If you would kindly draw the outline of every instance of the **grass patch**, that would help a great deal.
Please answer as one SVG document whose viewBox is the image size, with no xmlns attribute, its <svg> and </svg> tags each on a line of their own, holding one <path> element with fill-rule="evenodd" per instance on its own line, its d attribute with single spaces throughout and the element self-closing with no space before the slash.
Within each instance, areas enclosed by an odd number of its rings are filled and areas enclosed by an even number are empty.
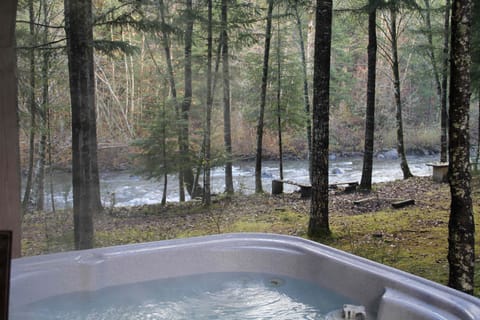
<svg viewBox="0 0 480 320">
<path fill-rule="evenodd" d="M 446 284 L 448 274 L 447 251 L 448 213 L 443 210 L 422 211 L 414 207 L 407 210 L 395 211 L 391 210 L 355 216 L 341 217 L 334 218 L 332 222 L 334 236 L 327 244 L 342 250 L 421 276 L 440 283 Z"/>
<path fill-rule="evenodd" d="M 244 217 L 234 222 L 229 228 L 229 232 L 255 232 L 272 233 L 287 234 L 299 236 L 305 236 L 308 219 L 306 215 L 286 209 L 277 209 L 279 210 L 274 210 L 268 214 Z"/>
</svg>

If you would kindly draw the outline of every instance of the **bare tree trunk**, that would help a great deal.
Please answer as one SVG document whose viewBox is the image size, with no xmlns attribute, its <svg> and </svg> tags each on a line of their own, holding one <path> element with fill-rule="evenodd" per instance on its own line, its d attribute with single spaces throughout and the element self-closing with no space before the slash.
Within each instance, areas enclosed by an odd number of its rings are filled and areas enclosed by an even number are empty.
<svg viewBox="0 0 480 320">
<path fill-rule="evenodd" d="M 204 195 L 203 200 L 205 205 L 211 205 L 211 162 L 211 125 L 212 103 L 213 96 L 212 91 L 212 45 L 213 47 L 212 20 L 212 0 L 208 0 L 207 3 L 208 9 L 207 42 L 207 85 L 206 114 L 206 118 L 204 138 L 205 144 L 204 171 Z"/>
<path fill-rule="evenodd" d="M 181 118 L 179 105 L 177 101 L 177 93 L 172 61 L 171 55 L 169 35 L 165 30 L 162 30 L 162 42 L 166 60 L 167 66 L 168 79 L 170 87 L 170 93 L 174 102 L 176 117 L 179 124 L 181 122 Z M 184 203 L 185 199 L 184 180 L 184 176 L 182 168 L 180 168 L 179 173 L 179 201 Z M 165 17 L 165 8 L 163 0 L 158 0 L 159 10 L 161 21 L 164 26 L 166 24 Z M 180 127 L 178 130 L 178 136 L 179 152 L 182 153 L 182 149 L 181 146 L 183 142 L 182 135 L 182 130 Z"/>
<path fill-rule="evenodd" d="M 161 140 L 162 146 L 162 159 L 164 168 L 168 168 L 167 157 L 167 138 L 166 109 L 166 105 L 167 89 L 168 85 L 167 82 L 164 86 L 164 91 L 165 91 L 162 95 L 163 99 L 162 110 L 162 142 Z M 162 197 L 161 204 L 166 206 L 167 199 L 168 177 L 168 173 L 165 169 L 164 176 L 164 180 Z"/>
<path fill-rule="evenodd" d="M 309 88 L 308 84 L 307 67 L 306 54 L 305 49 L 305 45 L 303 35 L 303 29 L 300 16 L 298 10 L 298 6 L 295 2 L 294 8 L 296 20 L 296 24 L 298 29 L 299 37 L 299 41 L 301 57 L 302 65 L 303 87 L 304 107 L 306 118 L 306 133 L 308 152 L 307 156 L 309 163 L 309 176 L 311 182 L 312 168 L 311 156 L 312 148 L 312 130 L 310 108 Z"/>
<path fill-rule="evenodd" d="M 74 228 L 75 249 L 82 249 L 92 248 L 94 244 L 94 235 L 93 216 L 101 211 L 101 206 L 97 157 L 96 117 L 95 102 L 95 81 L 93 51 L 93 40 L 92 7 L 91 1 L 65 0 L 65 29 L 67 37 L 67 47 L 69 71 L 72 115 L 72 153 Z"/>
<path fill-rule="evenodd" d="M 129 63 L 130 83 L 131 87 L 130 91 L 131 93 L 129 111 L 130 117 L 127 117 L 127 125 L 131 128 L 132 128 L 131 132 L 135 133 L 134 128 L 135 128 L 134 123 L 135 116 L 136 110 L 136 103 L 135 98 L 136 100 L 135 72 L 133 59 L 133 55 L 129 55 Z M 132 43 L 130 26 L 128 25 L 127 24 L 128 39 L 130 44 Z"/>
<path fill-rule="evenodd" d="M 312 196 L 308 232 L 309 237 L 320 237 L 329 236 L 331 233 L 329 226 L 328 186 L 329 182 L 328 175 L 329 131 L 329 94 L 330 72 L 331 39 L 332 17 L 332 0 L 317 0 L 316 15 L 315 42 L 313 91 L 313 121 L 312 144 Z"/>
<path fill-rule="evenodd" d="M 401 161 L 400 165 L 403 173 L 403 178 L 407 179 L 413 176 L 409 168 L 406 156 L 404 142 L 403 125 L 402 112 L 401 89 L 399 70 L 397 31 L 397 25 L 396 27 L 397 20 L 396 16 L 397 16 L 396 8 L 392 7 L 390 9 L 390 33 L 391 39 L 392 61 L 392 68 L 394 80 L 394 94 L 396 106 L 396 114 L 397 136 L 397 150 L 400 157 Z"/>
<path fill-rule="evenodd" d="M 442 82 L 441 86 L 442 90 L 441 105 L 441 151 L 440 162 L 447 162 L 448 144 L 448 117 L 447 94 L 449 55 L 450 24 L 449 23 L 450 19 L 450 15 L 451 5 L 450 0 L 446 0 L 444 28 L 444 41 L 443 54 L 442 77 Z"/>
<path fill-rule="evenodd" d="M 38 155 L 37 166 L 35 174 L 36 180 L 35 187 L 36 200 L 35 198 L 36 210 L 44 210 L 45 180 L 45 172 L 47 141 L 47 133 L 48 121 L 47 117 L 49 106 L 49 79 L 50 57 L 50 51 L 44 48 L 42 55 L 42 68 L 41 72 L 42 82 L 42 102 L 39 114 L 41 122 L 40 127 L 41 128 Z M 43 15 L 43 23 L 45 26 L 43 30 L 43 43 L 48 43 L 49 36 L 48 21 L 48 6 L 46 1 L 42 1 Z"/>
<path fill-rule="evenodd" d="M 279 159 L 279 175 L 281 180 L 283 180 L 283 152 L 282 131 L 282 119 L 281 96 L 281 48 L 280 25 L 280 20 L 281 19 L 277 18 L 277 123 L 278 137 Z M 277 15 L 280 16 L 279 11 L 279 5 L 277 8 Z"/>
<path fill-rule="evenodd" d="M 182 105 L 180 127 L 182 132 L 181 135 L 182 139 L 180 145 L 180 150 L 183 157 L 182 170 L 184 182 L 188 192 L 192 198 L 198 195 L 193 193 L 194 189 L 201 194 L 201 188 L 195 184 L 195 179 L 192 168 L 193 163 L 189 145 L 189 123 L 190 111 L 192 100 L 192 53 L 191 55 L 193 40 L 193 33 L 194 17 L 192 0 L 186 0 L 186 7 L 187 15 L 186 19 L 184 45 L 185 45 L 184 54 L 185 59 L 184 64 L 184 90 L 185 88 L 184 99 Z"/>
<path fill-rule="evenodd" d="M 31 39 L 31 47 L 29 54 L 29 91 L 28 102 L 30 113 L 30 122 L 29 145 L 29 152 L 27 174 L 26 184 L 22 203 L 23 211 L 27 210 L 30 205 L 33 180 L 34 166 L 35 144 L 36 118 L 35 91 L 36 86 L 35 81 L 36 74 L 35 69 L 35 50 L 34 48 L 36 44 L 35 17 L 33 0 L 29 0 L 28 6 L 29 8 L 29 13 L 30 25 L 29 30 Z"/>
<path fill-rule="evenodd" d="M 50 169 L 49 172 L 49 179 L 50 193 L 51 209 L 54 214 L 56 211 L 55 202 L 53 182 L 52 155 L 52 144 L 51 133 L 50 118 L 51 120 L 50 113 L 50 108 L 47 113 L 47 129 L 48 151 L 48 165 Z"/>
<path fill-rule="evenodd" d="M 431 15 L 430 0 L 424 0 L 425 8 L 425 13 L 424 17 L 426 25 L 426 29 L 425 31 L 428 43 L 428 53 L 430 61 L 432 65 L 433 72 L 437 93 L 437 94 L 441 101 L 442 91 L 439 71 L 437 66 L 437 62 L 434 49 L 433 38 L 433 32 L 431 22 Z"/>
<path fill-rule="evenodd" d="M 372 183 L 373 159 L 374 142 L 375 122 L 375 104 L 376 82 L 376 61 L 377 47 L 376 24 L 376 7 L 369 7 L 368 28 L 368 46 L 367 50 L 368 60 L 367 91 L 365 130 L 365 139 L 363 163 L 362 174 L 360 186 L 361 190 L 371 191 Z M 373 1 L 370 1 L 370 5 L 373 6 Z"/>
<path fill-rule="evenodd" d="M 35 209 L 39 211 L 44 210 L 45 194 L 45 187 L 44 189 L 45 181 L 45 174 L 46 152 L 46 142 L 47 144 L 46 134 L 42 132 L 39 143 L 38 152 L 38 157 L 35 169 L 35 177 L 34 190 L 35 200 L 34 198 Z"/>
<path fill-rule="evenodd" d="M 128 119 L 128 115 L 130 103 L 130 79 L 129 72 L 128 57 L 126 53 L 124 53 L 123 56 L 125 72 L 125 85 L 124 112 L 126 121 Z M 122 42 L 125 42 L 125 36 L 123 28 L 121 30 L 121 38 Z"/>
<path fill-rule="evenodd" d="M 441 143 L 440 162 L 447 162 L 447 121 L 446 92 L 448 72 L 448 54 L 449 18 L 450 5 L 449 0 L 447 0 L 445 15 L 444 44 L 442 64 L 443 64 L 442 73 L 442 81 L 440 78 L 440 74 L 435 55 L 433 39 L 433 32 L 431 22 L 431 15 L 430 0 L 424 0 L 425 6 L 425 15 L 424 17 L 426 25 L 426 34 L 429 46 L 429 56 L 432 66 L 438 96 L 440 101 L 441 123 Z"/>
<path fill-rule="evenodd" d="M 470 84 L 471 57 L 470 52 L 472 12 L 473 0 L 454 0 L 452 8 L 451 33 L 451 70 L 449 125 L 449 177 L 451 196 L 451 207 L 449 224 L 448 251 L 449 273 L 448 286 L 473 295 L 474 285 L 475 247 L 475 228 L 471 195 L 471 177 L 469 161 L 470 154 L 469 145 L 469 108 L 471 91 Z"/>
<path fill-rule="evenodd" d="M 222 0 L 221 18 L 222 28 L 222 34 L 221 38 L 222 42 L 222 63 L 223 85 L 224 125 L 224 140 L 226 157 L 225 170 L 225 192 L 228 194 L 233 194 L 234 192 L 232 166 L 233 168 L 232 153 L 231 121 L 230 111 L 231 107 L 230 100 L 230 83 L 229 60 L 229 50 L 228 27 L 228 0 Z"/>
<path fill-rule="evenodd" d="M 136 129 L 143 119 L 144 99 L 144 94 L 142 91 L 144 79 L 146 79 L 145 75 L 145 48 L 146 46 L 145 31 L 142 31 L 142 40 L 140 56 L 140 61 L 139 84 L 139 103 L 136 117 L 135 118 L 134 126 Z"/>
<path fill-rule="evenodd" d="M 262 193 L 263 191 L 261 176 L 262 166 L 262 157 L 263 139 L 264 121 L 264 117 L 266 101 L 266 96 L 268 77 L 269 60 L 271 36 L 272 17 L 274 2 L 273 0 L 268 0 L 267 19 L 266 23 L 265 40 L 264 50 L 263 69 L 261 88 L 260 108 L 259 113 L 257 127 L 257 136 L 256 134 L 257 142 L 256 155 L 255 178 L 255 193 Z"/>
</svg>

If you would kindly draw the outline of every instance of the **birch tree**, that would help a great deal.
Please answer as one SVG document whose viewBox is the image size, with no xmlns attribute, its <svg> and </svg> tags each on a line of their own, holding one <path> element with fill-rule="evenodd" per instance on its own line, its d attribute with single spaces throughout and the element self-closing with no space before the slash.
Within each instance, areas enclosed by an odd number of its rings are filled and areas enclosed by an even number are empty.
<svg viewBox="0 0 480 320">
<path fill-rule="evenodd" d="M 469 134 L 469 109 L 471 90 L 470 86 L 471 58 L 470 51 L 472 14 L 473 0 L 453 0 L 451 26 L 451 68 L 449 124 L 449 178 L 451 197 L 451 205 L 449 222 L 448 249 L 449 275 L 448 286 L 473 295 L 474 288 L 475 244 L 475 228 L 471 195 L 470 151 Z"/>
</svg>

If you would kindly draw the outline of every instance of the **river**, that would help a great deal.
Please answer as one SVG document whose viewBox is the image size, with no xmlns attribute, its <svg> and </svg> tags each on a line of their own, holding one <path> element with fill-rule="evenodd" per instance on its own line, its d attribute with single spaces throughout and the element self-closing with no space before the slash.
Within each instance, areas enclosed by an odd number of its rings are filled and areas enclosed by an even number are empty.
<svg viewBox="0 0 480 320">
<path fill-rule="evenodd" d="M 102 200 L 105 206 L 130 206 L 156 203 L 161 202 L 163 182 L 155 180 L 148 180 L 129 171 L 113 171 L 100 173 Z M 333 183 L 345 181 L 360 181 L 361 177 L 362 163 L 362 157 L 330 159 L 329 182 Z M 234 183 L 235 192 L 250 194 L 254 193 L 255 187 L 255 180 L 254 176 L 255 166 L 254 161 L 236 162 L 233 167 Z M 70 173 L 62 172 L 55 172 L 53 176 L 54 199 L 56 208 L 72 207 L 72 190 Z M 373 169 L 373 182 L 381 182 L 394 180 L 403 178 L 398 160 L 375 159 Z M 284 179 L 293 180 L 299 182 L 308 183 L 308 161 L 296 160 L 286 160 L 284 164 Z M 432 170 L 426 163 L 438 161 L 438 155 L 432 156 L 409 156 L 408 160 L 410 168 L 413 174 L 419 176 L 427 176 L 432 174 Z M 264 191 L 271 192 L 271 180 L 279 177 L 278 161 L 264 161 L 262 167 L 262 180 Z M 222 167 L 212 169 L 212 192 L 219 193 L 224 192 L 224 171 Z M 167 200 L 171 202 L 178 201 L 178 180 L 173 174 L 169 179 L 167 195 Z M 284 192 L 292 192 L 297 188 L 290 185 L 284 185 Z M 50 195 L 46 195 L 47 209 L 51 208 Z"/>
</svg>

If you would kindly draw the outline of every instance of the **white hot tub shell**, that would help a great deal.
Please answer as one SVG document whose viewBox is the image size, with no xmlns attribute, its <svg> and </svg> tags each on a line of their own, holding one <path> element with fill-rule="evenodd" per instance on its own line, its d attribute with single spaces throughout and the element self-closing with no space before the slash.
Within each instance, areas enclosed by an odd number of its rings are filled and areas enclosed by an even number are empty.
<svg viewBox="0 0 480 320">
<path fill-rule="evenodd" d="M 282 275 L 309 281 L 336 292 L 364 306 L 369 314 L 379 320 L 429 320 L 480 319 L 480 300 L 447 287 L 427 280 L 317 243 L 299 238 L 279 235 L 246 233 L 242 234 L 230 234 L 137 244 L 14 259 L 12 263 L 10 309 L 12 314 L 28 305 L 54 296 L 84 291 L 93 291 L 113 286 L 213 272 L 255 272 Z"/>
</svg>

